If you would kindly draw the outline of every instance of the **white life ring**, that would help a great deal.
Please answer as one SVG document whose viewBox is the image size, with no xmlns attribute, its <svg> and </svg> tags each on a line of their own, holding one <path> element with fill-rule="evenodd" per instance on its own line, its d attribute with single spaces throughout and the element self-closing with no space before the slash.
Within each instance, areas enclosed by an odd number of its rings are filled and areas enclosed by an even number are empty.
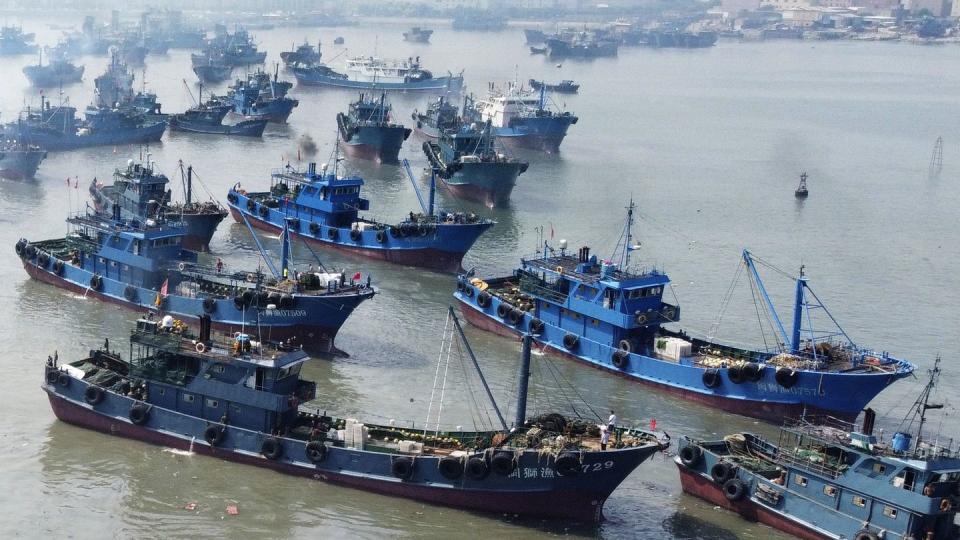
<svg viewBox="0 0 960 540">
<path fill-rule="evenodd" d="M 186 263 L 184 262 L 180 262 L 177 267 L 179 271 L 184 271 L 186 268 Z"/>
<path fill-rule="evenodd" d="M 196 352 L 201 354 L 205 352 L 206 351 L 206 347 L 205 343 L 201 342 L 197 342 L 195 346 L 195 348 Z"/>
</svg>

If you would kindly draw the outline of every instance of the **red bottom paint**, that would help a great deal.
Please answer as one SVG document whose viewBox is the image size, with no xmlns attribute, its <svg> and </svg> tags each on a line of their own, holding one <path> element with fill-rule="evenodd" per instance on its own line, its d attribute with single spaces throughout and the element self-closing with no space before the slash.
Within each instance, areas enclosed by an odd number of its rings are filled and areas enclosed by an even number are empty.
<svg viewBox="0 0 960 540">
<path fill-rule="evenodd" d="M 319 240 L 310 236 L 294 233 L 292 234 L 312 244 L 375 259 L 408 266 L 422 267 L 450 273 L 460 271 L 463 254 L 459 253 L 446 252 L 431 248 L 421 249 L 370 249 Z M 247 220 L 252 227 L 274 233 L 282 232 L 281 228 L 248 214 Z M 237 222 L 243 223 L 243 218 L 235 207 L 231 207 L 230 212 Z"/>
<path fill-rule="evenodd" d="M 197 453 L 236 462 L 268 468 L 281 472 L 372 492 L 422 501 L 428 503 L 479 511 L 559 518 L 591 522 L 601 520 L 603 499 L 598 499 L 596 494 L 580 491 L 521 492 L 486 491 L 475 489 L 470 490 L 419 485 L 388 479 L 367 478 L 272 461 L 263 457 L 237 453 L 198 443 L 191 448 L 190 441 L 155 431 L 126 421 L 105 416 L 47 391 L 52 408 L 58 419 L 68 423 L 102 432 L 176 449 L 191 450 Z"/>
<path fill-rule="evenodd" d="M 275 326 L 248 326 L 212 321 L 212 329 L 227 334 L 235 332 L 257 333 L 260 339 L 268 341 L 282 341 L 291 340 L 296 344 L 302 344 L 304 348 L 312 352 L 335 352 L 333 341 L 338 329 L 319 326 L 303 325 Z M 30 277 L 44 283 L 68 290 L 76 294 L 121 306 L 130 310 L 143 313 L 152 313 L 163 312 L 150 304 L 133 304 L 124 300 L 105 295 L 64 279 L 51 272 L 42 269 L 24 259 L 24 267 Z M 176 314 L 177 318 L 195 326 L 199 325 L 199 316 Z"/>
<path fill-rule="evenodd" d="M 788 533 L 804 540 L 828 540 L 829 537 L 820 534 L 798 523 L 784 517 L 760 505 L 753 502 L 746 497 L 738 501 L 730 501 L 724 494 L 721 487 L 708 478 L 678 463 L 682 490 L 687 493 L 739 514 L 748 520 L 762 523 Z"/>
<path fill-rule="evenodd" d="M 703 404 L 711 408 L 781 424 L 785 419 L 816 416 L 828 416 L 852 422 L 856 420 L 856 414 L 851 415 L 837 411 L 829 411 L 808 405 L 776 403 L 729 398 L 723 396 L 693 392 L 667 384 L 646 380 L 618 370 L 588 362 L 559 348 L 548 345 L 539 344 L 545 349 L 590 366 L 669 393 L 688 400 Z M 519 337 L 520 333 L 507 325 L 503 324 L 460 300 L 462 313 L 467 321 L 480 328 L 507 337 Z"/>
</svg>

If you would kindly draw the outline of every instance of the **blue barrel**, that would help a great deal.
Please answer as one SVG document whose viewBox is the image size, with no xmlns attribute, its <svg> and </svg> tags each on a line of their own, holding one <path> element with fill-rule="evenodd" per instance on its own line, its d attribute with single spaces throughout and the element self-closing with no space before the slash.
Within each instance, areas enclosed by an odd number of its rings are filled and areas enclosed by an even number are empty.
<svg viewBox="0 0 960 540">
<path fill-rule="evenodd" d="M 895 453 L 905 453 L 909 451 L 912 435 L 908 433 L 897 432 L 893 435 L 892 444 L 892 448 Z"/>
</svg>

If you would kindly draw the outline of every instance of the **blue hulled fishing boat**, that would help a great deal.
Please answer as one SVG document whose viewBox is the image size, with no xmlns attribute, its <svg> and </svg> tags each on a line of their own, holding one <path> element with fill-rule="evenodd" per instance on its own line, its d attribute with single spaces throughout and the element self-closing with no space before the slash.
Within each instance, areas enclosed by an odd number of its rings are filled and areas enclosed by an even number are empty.
<svg viewBox="0 0 960 540">
<path fill-rule="evenodd" d="M 35 33 L 24 33 L 22 27 L 12 25 L 0 27 L 0 56 L 7 55 L 13 55 L 32 54 L 37 52 L 38 46 L 33 42 L 35 37 Z"/>
<path fill-rule="evenodd" d="M 39 147 L 23 143 L 17 140 L 0 141 L 0 178 L 20 180 L 34 177 L 41 163 L 47 156 L 47 152 Z"/>
<path fill-rule="evenodd" d="M 227 97 L 233 102 L 233 112 L 248 118 L 266 120 L 273 122 L 286 122 L 293 109 L 299 105 L 299 101 L 286 96 L 288 90 L 292 87 L 292 83 L 277 80 L 276 74 L 272 79 L 267 73 L 261 71 L 247 77 L 247 80 L 238 80 L 236 84 L 232 87 Z"/>
<path fill-rule="evenodd" d="M 440 77 L 434 77 L 433 73 L 421 67 L 419 58 L 402 60 L 386 60 L 374 57 L 355 57 L 347 60 L 347 74 L 337 72 L 325 65 L 319 64 L 312 66 L 294 66 L 293 72 L 299 84 L 318 86 L 325 86 L 377 91 L 412 91 L 455 93 L 461 92 L 463 84 L 462 72 L 457 75 L 450 74 Z"/>
<path fill-rule="evenodd" d="M 782 428 L 777 442 L 752 433 L 731 434 L 721 440 L 705 441 L 683 438 L 676 461 L 684 492 L 806 540 L 840 539 L 870 540 L 891 539 L 960 539 L 960 526 L 955 524 L 960 490 L 960 454 L 947 434 L 924 435 L 926 411 L 944 406 L 928 402 L 940 373 L 938 358 L 927 385 L 890 440 L 883 440 L 883 432 L 874 433 L 875 413 L 868 408 L 861 428 L 839 421 L 816 424 L 800 421 Z"/>
<path fill-rule="evenodd" d="M 225 269 L 222 262 L 215 266 L 204 264 L 198 253 L 182 248 L 186 230 L 181 223 L 166 221 L 155 203 L 146 213 L 157 217 L 144 220 L 122 220 L 119 205 L 113 205 L 113 216 L 75 214 L 68 218 L 71 230 L 66 237 L 32 243 L 24 238 L 14 246 L 28 274 L 34 279 L 90 297 L 140 311 L 161 311 L 193 323 L 207 317 L 213 328 L 227 332 L 243 332 L 256 327 L 262 338 L 270 340 L 287 340 L 315 350 L 332 351 L 335 335 L 355 308 L 376 293 L 369 285 L 345 278 L 342 273 L 312 272 L 297 273 L 288 268 L 290 242 L 284 236 L 281 272 L 266 257 L 272 276 L 252 271 Z"/>
<path fill-rule="evenodd" d="M 170 115 L 167 120 L 170 130 L 193 133 L 239 136 L 260 137 L 268 123 L 268 119 L 247 119 L 231 124 L 224 123 L 224 119 L 234 107 L 228 98 L 221 98 L 213 97 L 203 102 L 202 88 L 201 84 L 199 98 L 194 106 L 179 114 Z"/>
<path fill-rule="evenodd" d="M 66 105 L 54 106 L 42 95 L 40 109 L 28 107 L 21 114 L 19 121 L 7 125 L 4 129 L 4 135 L 50 151 L 65 150 L 95 146 L 159 142 L 166 128 L 166 122 L 162 119 L 148 117 L 139 112 L 106 107 L 89 106 L 85 109 L 83 121 L 76 118 L 76 108 Z"/>
<path fill-rule="evenodd" d="M 209 41 L 201 53 L 190 55 L 193 66 L 207 64 L 211 58 L 223 64 L 233 67 L 262 64 L 265 60 L 267 55 L 266 51 L 259 51 L 251 36 L 246 30 L 238 29 L 232 34 L 226 31 L 218 32 L 216 36 Z"/>
<path fill-rule="evenodd" d="M 571 125 L 576 124 L 579 118 L 571 112 L 555 110 L 548 108 L 545 89 L 542 85 L 538 93 L 533 93 L 511 83 L 504 91 L 490 84 L 488 97 L 484 100 L 478 100 L 473 108 L 477 119 L 491 123 L 498 141 L 510 148 L 519 148 L 539 150 L 551 153 L 557 152 Z M 468 115 L 473 111 L 465 109 L 464 114 Z"/>
<path fill-rule="evenodd" d="M 506 205 L 519 176 L 527 170 L 529 164 L 498 151 L 490 122 L 468 122 L 461 118 L 455 128 L 442 131 L 436 141 L 424 141 L 423 149 L 432 169 L 436 170 L 444 186 L 455 196 L 482 203 L 491 208 Z M 473 107 L 471 99 L 468 95 L 465 99 L 464 112 Z"/>
<path fill-rule="evenodd" d="M 383 93 L 376 99 L 361 93 L 359 99 L 351 103 L 347 114 L 337 113 L 337 123 L 345 153 L 351 156 L 374 160 L 379 163 L 398 163 L 399 152 L 404 141 L 409 137 L 411 130 L 391 121 L 391 107 Z"/>
<path fill-rule="evenodd" d="M 254 227 L 269 231 L 280 231 L 286 225 L 292 233 L 313 244 L 345 251 L 400 264 L 424 267 L 450 272 L 458 271 L 465 254 L 483 232 L 493 226 L 494 222 L 474 215 L 455 212 L 434 212 L 432 189 L 429 203 L 422 202 L 422 213 L 413 214 L 395 224 L 382 223 L 361 217 L 358 212 L 369 210 L 369 200 L 359 197 L 363 179 L 357 176 L 341 177 L 323 167 L 319 173 L 312 162 L 304 174 L 289 168 L 272 174 L 270 191 L 264 192 L 248 192 L 237 185 L 228 192 L 228 202 L 231 213 L 237 221 L 249 222 Z"/>
<path fill-rule="evenodd" d="M 192 166 L 188 166 L 185 171 L 181 162 L 180 168 L 185 190 L 183 203 L 175 203 L 172 199 L 172 193 L 167 188 L 169 181 L 167 176 L 157 172 L 148 157 L 147 163 L 137 163 L 132 159 L 128 161 L 125 169 L 118 169 L 114 172 L 112 185 L 104 185 L 94 178 L 88 188 L 96 213 L 106 216 L 114 216 L 115 206 L 119 207 L 120 219 L 142 221 L 152 217 L 151 210 L 170 222 L 180 222 L 186 230 L 181 245 L 186 249 L 206 251 L 217 226 L 227 215 L 226 209 L 212 199 L 202 202 L 193 200 L 193 188 L 194 172 Z M 159 204 L 159 210 L 153 206 Z"/>
<path fill-rule="evenodd" d="M 460 276 L 455 294 L 467 320 L 486 330 L 508 336 L 529 330 L 543 347 L 588 364 L 720 409 L 779 422 L 784 417 L 827 414 L 851 420 L 884 388 L 913 372 L 915 365 L 880 352 L 856 346 L 829 315 L 826 322 L 837 326 L 835 331 L 821 332 L 813 329 L 811 316 L 830 314 L 811 291 L 808 301 L 808 279 L 801 273 L 795 284 L 795 302 L 791 332 L 787 331 L 767 295 L 751 253 L 743 251 L 743 262 L 763 299 L 756 308 L 766 310 L 771 321 L 775 321 L 775 344 L 764 350 L 751 350 L 664 327 L 679 320 L 679 306 L 665 302 L 663 295 L 670 283 L 668 276 L 657 269 L 634 272 L 629 267 L 633 202 L 618 249 L 622 248 L 619 264 L 598 260 L 586 246 L 575 254 L 567 253 L 565 240 L 555 249 L 544 242 L 543 252 L 530 259 L 521 259 L 521 266 L 510 276 L 483 279 Z"/>
<path fill-rule="evenodd" d="M 461 121 L 458 107 L 450 103 L 445 97 L 441 96 L 434 101 L 430 102 L 426 112 L 422 113 L 415 110 L 412 114 L 412 118 L 416 123 L 416 130 L 423 136 L 433 139 L 439 138 L 441 133 L 446 130 L 455 130 L 459 125 Z"/>
<path fill-rule="evenodd" d="M 42 53 L 36 65 L 25 66 L 22 71 L 34 87 L 54 87 L 81 81 L 85 69 L 84 66 L 76 66 L 67 57 L 55 57 L 49 60 L 47 65 L 42 65 Z"/>
<path fill-rule="evenodd" d="M 298 65 L 308 66 L 317 64 L 321 61 L 322 54 L 320 51 L 320 45 L 319 40 L 316 48 L 314 47 L 305 40 L 303 44 L 290 51 L 285 51 L 280 53 L 281 59 L 285 66 L 288 68 Z"/>
<path fill-rule="evenodd" d="M 352 418 L 337 418 L 310 406 L 317 393 L 316 383 L 299 378 L 307 356 L 303 351 L 259 340 L 246 331 L 222 338 L 211 334 L 208 322 L 201 322 L 199 336 L 189 336 L 172 316 L 161 321 L 139 320 L 131 336 L 127 360 L 106 344 L 83 359 L 63 364 L 55 357 L 48 357 L 43 386 L 57 419 L 93 430 L 368 491 L 430 503 L 473 510 L 594 522 L 602 519 L 603 504 L 621 482 L 643 462 L 670 444 L 664 435 L 617 426 L 613 443 L 601 447 L 595 423 L 554 413 L 527 418 L 527 376 L 520 377 L 516 418 L 511 430 L 488 392 L 500 424 L 485 431 L 464 431 L 461 426 L 442 427 L 440 411 L 428 410 L 428 424 L 416 430 L 410 422 L 391 420 L 390 425 L 364 424 Z M 462 340 L 465 349 L 470 350 L 451 309 L 444 339 Z M 521 366 L 530 369 L 529 339 Z"/>
</svg>

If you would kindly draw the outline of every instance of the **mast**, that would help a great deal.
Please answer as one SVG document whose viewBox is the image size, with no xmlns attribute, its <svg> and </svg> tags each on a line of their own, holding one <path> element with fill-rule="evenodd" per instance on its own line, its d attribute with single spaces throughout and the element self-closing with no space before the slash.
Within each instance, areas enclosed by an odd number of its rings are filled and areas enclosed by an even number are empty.
<svg viewBox="0 0 960 540">
<path fill-rule="evenodd" d="M 188 165 L 187 170 L 186 184 L 185 205 L 188 206 L 191 204 L 192 198 L 192 165 Z"/>
<path fill-rule="evenodd" d="M 799 276 L 796 281 L 794 310 L 793 315 L 793 324 L 791 338 L 791 345 L 790 352 L 797 353 L 800 348 L 800 339 L 802 319 L 802 311 L 805 304 L 804 295 L 804 291 L 806 287 L 807 280 L 803 272 L 805 268 L 801 264 Z"/>
<path fill-rule="evenodd" d="M 289 238 L 289 231 L 287 219 L 284 219 L 283 231 L 281 237 L 281 279 L 286 278 L 288 274 L 290 254 L 291 248 Z"/>
<path fill-rule="evenodd" d="M 932 392 L 935 387 L 941 371 L 939 367 L 941 359 L 939 355 L 935 360 L 934 368 L 930 370 L 930 377 L 915 405 L 920 416 L 917 438 L 915 445 L 915 449 L 919 449 L 923 436 L 923 427 L 925 423 L 925 414 L 927 410 L 944 408 L 942 404 L 930 404 L 929 399 Z"/>
<path fill-rule="evenodd" d="M 529 333 L 525 333 L 522 338 L 522 347 L 521 362 L 518 376 L 517 407 L 514 428 L 519 428 L 525 423 L 525 419 L 527 404 L 528 386 L 530 373 L 531 349 L 531 344 L 532 338 Z"/>
<path fill-rule="evenodd" d="M 781 338 L 783 347 L 789 342 L 792 346 L 793 341 L 787 334 L 782 322 L 779 317 L 770 297 L 765 288 L 754 263 L 751 253 L 745 249 L 742 254 L 744 261 L 751 273 L 774 321 Z M 797 293 L 802 298 L 802 290 Z"/>
<path fill-rule="evenodd" d="M 436 168 L 431 167 L 430 180 L 430 186 L 428 208 L 428 216 L 433 217 L 434 213 L 435 198 L 436 184 Z"/>
<path fill-rule="evenodd" d="M 466 338 L 459 321 L 454 312 L 452 305 L 448 309 L 449 315 L 452 319 L 463 344 L 478 374 L 486 394 L 492 405 L 503 430 L 507 432 L 508 428 L 494 397 L 485 379 L 470 345 Z"/>
<path fill-rule="evenodd" d="M 627 210 L 627 219 L 625 224 L 624 237 L 624 249 L 620 263 L 621 269 L 625 270 L 629 268 L 629 256 L 631 250 L 633 249 L 632 240 L 633 213 L 636 206 L 631 197 Z"/>
</svg>

